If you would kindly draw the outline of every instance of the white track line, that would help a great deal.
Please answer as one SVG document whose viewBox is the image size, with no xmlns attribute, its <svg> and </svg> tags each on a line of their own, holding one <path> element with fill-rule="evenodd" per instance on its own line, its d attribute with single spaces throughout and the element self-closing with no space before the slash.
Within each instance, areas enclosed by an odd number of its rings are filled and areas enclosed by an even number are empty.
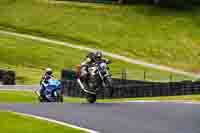
<svg viewBox="0 0 200 133">
<path fill-rule="evenodd" d="M 198 74 L 193 73 L 168 67 L 156 64 L 149 63 L 139 60 L 137 60 L 123 56 L 116 54 L 111 53 L 104 51 L 101 50 L 104 55 L 109 56 L 116 59 L 120 60 L 125 61 L 132 64 L 136 64 L 151 68 L 161 70 L 175 73 L 192 77 L 196 78 L 200 78 L 200 75 Z M 31 35 L 18 33 L 14 32 L 11 32 L 0 30 L 0 34 L 10 35 L 24 38 L 29 39 L 35 40 L 43 42 L 47 42 L 48 43 L 61 45 L 77 49 L 85 51 L 92 52 L 96 51 L 96 49 L 89 48 L 84 46 L 76 45 L 60 41 L 56 40 L 49 39 L 42 37 L 35 36 Z"/>
<path fill-rule="evenodd" d="M 59 121 L 51 119 L 48 118 L 35 115 L 32 115 L 23 113 L 15 112 L 11 112 L 13 113 L 24 116 L 28 117 L 32 117 L 40 120 L 44 120 L 50 122 L 55 123 L 60 125 L 69 127 L 80 130 L 90 133 L 101 133 L 93 130 L 80 127 L 74 125 Z"/>
</svg>

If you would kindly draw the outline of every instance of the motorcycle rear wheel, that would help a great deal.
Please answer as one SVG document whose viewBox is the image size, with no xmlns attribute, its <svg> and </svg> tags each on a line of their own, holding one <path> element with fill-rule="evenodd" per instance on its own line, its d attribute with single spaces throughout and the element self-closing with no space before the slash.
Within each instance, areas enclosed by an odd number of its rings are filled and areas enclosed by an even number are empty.
<svg viewBox="0 0 200 133">
<path fill-rule="evenodd" d="M 88 102 L 91 103 L 95 103 L 96 101 L 96 95 L 92 94 L 87 94 L 87 96 L 86 97 Z"/>
<path fill-rule="evenodd" d="M 63 101 L 63 96 L 59 96 L 57 99 L 57 102 L 63 103 L 64 99 Z"/>
</svg>

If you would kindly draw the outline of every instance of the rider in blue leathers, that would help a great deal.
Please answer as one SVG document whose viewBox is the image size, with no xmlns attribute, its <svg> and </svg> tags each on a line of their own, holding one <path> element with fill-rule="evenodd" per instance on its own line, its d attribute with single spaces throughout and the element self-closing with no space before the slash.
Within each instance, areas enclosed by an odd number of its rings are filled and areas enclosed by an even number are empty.
<svg viewBox="0 0 200 133">
<path fill-rule="evenodd" d="M 44 91 L 45 87 L 42 87 L 41 84 L 42 86 L 42 82 L 47 83 L 48 83 L 48 80 L 53 78 L 53 72 L 51 68 L 46 68 L 45 72 L 40 81 L 40 87 L 38 90 L 36 90 L 37 95 L 42 96 Z"/>
<path fill-rule="evenodd" d="M 58 80 L 53 79 L 49 79 L 47 84 L 43 83 L 42 85 L 44 89 L 45 88 L 43 93 L 44 97 L 42 97 L 48 100 L 48 102 L 53 102 L 55 101 L 55 97 L 59 96 L 62 90 L 62 85 L 60 81 Z"/>
</svg>

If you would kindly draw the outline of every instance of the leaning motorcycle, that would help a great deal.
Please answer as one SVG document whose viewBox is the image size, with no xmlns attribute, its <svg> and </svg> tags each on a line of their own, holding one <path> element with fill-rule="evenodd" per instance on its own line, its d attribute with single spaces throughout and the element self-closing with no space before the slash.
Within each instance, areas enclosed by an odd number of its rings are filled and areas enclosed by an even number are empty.
<svg viewBox="0 0 200 133">
<path fill-rule="evenodd" d="M 81 82 L 80 78 L 77 78 L 77 81 L 80 86 L 81 89 L 85 92 L 86 96 L 87 99 L 89 103 L 93 103 L 97 100 L 96 99 L 98 92 L 102 91 L 103 88 L 105 92 L 107 90 L 110 96 L 112 92 L 112 78 L 108 68 L 107 63 L 103 62 L 97 62 L 88 67 L 88 78 L 82 82 Z"/>
<path fill-rule="evenodd" d="M 42 102 L 63 102 L 63 88 L 61 82 L 58 80 L 52 79 L 50 79 L 46 81 L 42 81 L 40 88 L 37 92 L 36 90 L 36 93 L 38 96 L 39 101 Z"/>
</svg>

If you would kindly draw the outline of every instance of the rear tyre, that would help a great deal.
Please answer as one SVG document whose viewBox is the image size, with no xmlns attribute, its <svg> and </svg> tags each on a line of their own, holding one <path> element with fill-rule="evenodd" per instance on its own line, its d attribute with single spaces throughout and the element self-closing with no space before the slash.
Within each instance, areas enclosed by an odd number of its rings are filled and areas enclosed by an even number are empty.
<svg viewBox="0 0 200 133">
<path fill-rule="evenodd" d="M 96 95 L 92 94 L 87 94 L 87 98 L 86 96 L 88 102 L 91 103 L 95 103 L 96 101 Z"/>
<path fill-rule="evenodd" d="M 63 101 L 63 96 L 59 96 L 58 99 L 57 103 L 58 102 L 63 103 L 64 99 Z"/>
<path fill-rule="evenodd" d="M 53 101 L 57 102 L 61 102 L 62 104 L 63 100 L 63 97 L 60 91 L 57 91 L 53 92 L 53 97 L 55 97 L 55 100 Z M 56 93 L 56 94 L 55 95 L 55 93 Z"/>
</svg>

